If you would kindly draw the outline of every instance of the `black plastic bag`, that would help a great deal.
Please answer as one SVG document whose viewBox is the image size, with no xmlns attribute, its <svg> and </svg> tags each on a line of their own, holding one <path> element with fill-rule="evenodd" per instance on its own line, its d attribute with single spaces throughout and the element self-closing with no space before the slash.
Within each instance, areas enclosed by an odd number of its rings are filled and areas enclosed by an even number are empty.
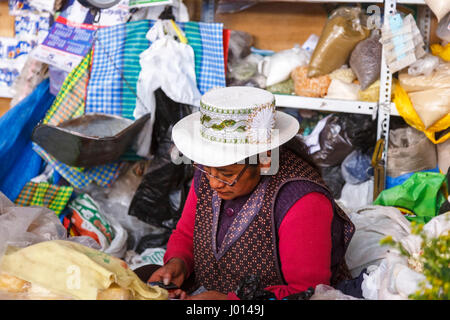
<svg viewBox="0 0 450 320">
<path fill-rule="evenodd" d="M 155 121 L 152 138 L 151 153 L 153 157 L 148 171 L 144 176 L 141 183 L 137 189 L 131 202 L 128 213 L 147 223 L 155 226 L 159 228 L 164 228 L 167 232 L 158 231 L 155 235 L 149 235 L 143 238 L 139 245 L 142 249 L 144 243 L 151 244 L 159 244 L 154 247 L 160 247 L 167 242 L 168 236 L 175 227 L 181 215 L 188 192 L 191 180 L 193 176 L 193 166 L 182 164 L 178 165 L 174 164 L 171 159 L 171 152 L 174 147 L 171 137 L 172 129 L 175 123 L 192 112 L 191 107 L 175 102 L 168 98 L 162 90 L 158 89 L 155 93 L 156 102 Z M 160 239 L 162 241 L 158 241 L 155 237 Z"/>
<path fill-rule="evenodd" d="M 321 174 L 324 181 L 327 186 L 330 190 L 334 199 L 340 199 L 342 190 L 344 186 L 345 182 L 344 178 L 342 174 L 341 168 L 340 164 L 336 166 L 330 167 L 325 167 L 321 168 Z"/>
<path fill-rule="evenodd" d="M 320 150 L 312 154 L 312 157 L 317 166 L 322 167 L 330 167 L 338 165 L 344 160 L 347 155 L 351 153 L 354 149 L 350 139 L 345 131 L 340 118 L 335 115 L 329 117 L 325 126 L 319 135 Z"/>
</svg>

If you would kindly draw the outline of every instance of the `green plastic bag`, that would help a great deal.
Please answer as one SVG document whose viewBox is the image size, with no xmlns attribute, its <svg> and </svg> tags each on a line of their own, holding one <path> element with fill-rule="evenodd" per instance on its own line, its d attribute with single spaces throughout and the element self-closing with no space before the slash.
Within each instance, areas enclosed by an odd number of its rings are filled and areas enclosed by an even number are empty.
<svg viewBox="0 0 450 320">
<path fill-rule="evenodd" d="M 374 205 L 390 206 L 398 208 L 405 216 L 408 220 L 420 223 L 426 223 L 439 213 L 439 209 L 446 200 L 444 193 L 446 193 L 444 181 L 445 181 L 446 175 L 434 172 L 416 172 L 407 180 L 402 184 L 386 190 L 382 191 L 374 202 Z"/>
</svg>

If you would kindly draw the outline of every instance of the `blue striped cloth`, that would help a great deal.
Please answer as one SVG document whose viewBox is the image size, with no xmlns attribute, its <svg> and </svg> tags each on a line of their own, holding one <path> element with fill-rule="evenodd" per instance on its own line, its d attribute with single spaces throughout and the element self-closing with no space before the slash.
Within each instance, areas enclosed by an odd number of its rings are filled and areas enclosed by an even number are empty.
<svg viewBox="0 0 450 320">
<path fill-rule="evenodd" d="M 147 32 L 155 22 L 151 20 L 142 20 L 100 29 L 97 32 L 97 37 L 94 43 L 94 54 L 90 80 L 88 85 L 85 114 L 97 112 L 119 115 L 134 120 L 133 112 L 136 105 L 136 85 L 140 71 L 139 55 L 152 44 L 146 39 Z M 196 77 L 198 88 L 201 94 L 206 92 L 213 88 L 226 86 L 224 65 L 223 42 L 223 23 L 211 23 L 187 22 L 177 24 L 185 33 L 188 42 L 194 49 Z"/>
<path fill-rule="evenodd" d="M 120 172 L 121 163 L 116 162 L 82 170 L 84 169 L 69 166 L 57 160 L 46 152 L 37 144 L 33 143 L 33 150 L 42 157 L 42 158 L 74 187 L 81 189 L 88 185 L 94 181 L 100 186 L 105 187 L 109 187 L 117 178 Z"/>
</svg>

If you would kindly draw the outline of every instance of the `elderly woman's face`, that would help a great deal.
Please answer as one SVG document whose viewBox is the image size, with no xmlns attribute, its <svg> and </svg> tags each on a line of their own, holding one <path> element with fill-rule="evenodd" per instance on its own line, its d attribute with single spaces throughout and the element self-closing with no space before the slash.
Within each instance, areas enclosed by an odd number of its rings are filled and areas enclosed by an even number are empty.
<svg viewBox="0 0 450 320">
<path fill-rule="evenodd" d="M 251 193 L 259 182 L 261 174 L 259 165 L 257 166 L 248 166 L 246 169 L 244 164 L 234 164 L 229 166 L 219 167 L 208 167 L 204 166 L 204 170 L 210 174 L 206 175 L 209 180 L 211 188 L 217 192 L 219 197 L 225 200 L 229 200 Z M 241 175 L 234 185 L 230 186 L 223 182 L 224 181 L 231 183 L 240 175 Z M 241 174 L 244 169 L 245 167 L 245 171 Z"/>
</svg>

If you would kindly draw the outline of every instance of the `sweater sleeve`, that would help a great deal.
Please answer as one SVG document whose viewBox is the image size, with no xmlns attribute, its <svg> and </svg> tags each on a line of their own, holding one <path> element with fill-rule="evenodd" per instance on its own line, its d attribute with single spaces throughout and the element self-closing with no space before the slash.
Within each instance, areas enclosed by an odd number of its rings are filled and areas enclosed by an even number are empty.
<svg viewBox="0 0 450 320">
<path fill-rule="evenodd" d="M 197 197 L 194 186 L 194 182 L 192 182 L 183 210 L 182 214 L 175 229 L 173 230 L 171 235 L 167 244 L 167 249 L 163 259 L 165 263 L 174 257 L 182 259 L 185 263 L 188 270 L 187 278 L 192 273 L 194 264 L 193 251 L 193 238 Z"/>
<path fill-rule="evenodd" d="M 278 300 L 292 294 L 307 290 L 310 286 L 314 288 L 319 284 L 329 284 L 331 275 L 331 250 L 332 246 L 331 233 L 331 225 L 333 214 L 332 204 L 327 197 L 320 193 L 316 192 L 312 192 L 299 199 L 290 209 L 286 214 L 279 228 L 279 254 L 281 266 L 281 270 L 287 284 L 268 287 L 264 289 L 273 292 L 276 296 Z"/>
</svg>

